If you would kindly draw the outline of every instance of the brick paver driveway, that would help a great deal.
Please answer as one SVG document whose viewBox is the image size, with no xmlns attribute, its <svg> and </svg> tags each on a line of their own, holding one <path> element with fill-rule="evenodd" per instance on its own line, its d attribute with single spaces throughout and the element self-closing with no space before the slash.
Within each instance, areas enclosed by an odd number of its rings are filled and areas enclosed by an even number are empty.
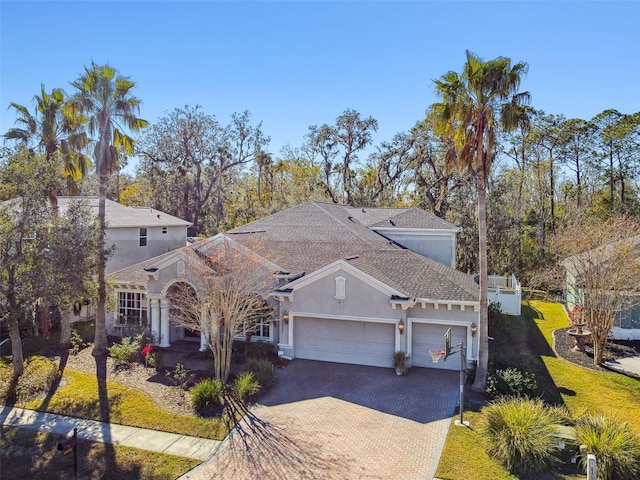
<svg viewBox="0 0 640 480">
<path fill-rule="evenodd" d="M 437 463 L 458 398 L 458 372 L 417 368 L 413 368 L 407 376 L 398 377 L 391 368 L 387 369 L 301 360 L 296 360 L 280 372 L 276 385 L 226 439 L 210 460 L 197 469 L 185 475 L 183 479 L 394 479 L 432 479 Z"/>
</svg>

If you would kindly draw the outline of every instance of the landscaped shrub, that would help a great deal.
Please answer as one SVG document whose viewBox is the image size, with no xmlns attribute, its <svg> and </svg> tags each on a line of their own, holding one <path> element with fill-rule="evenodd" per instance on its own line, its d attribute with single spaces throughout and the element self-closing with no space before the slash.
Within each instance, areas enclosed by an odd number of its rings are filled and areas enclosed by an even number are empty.
<svg viewBox="0 0 640 480">
<path fill-rule="evenodd" d="M 253 373 L 254 377 L 261 387 L 263 389 L 269 388 L 273 385 L 275 378 L 273 364 L 267 360 L 250 359 L 246 360 L 244 370 Z"/>
<path fill-rule="evenodd" d="M 484 440 L 488 453 L 500 462 L 513 473 L 524 475 L 529 475 L 546 470 L 550 466 L 557 462 L 557 452 L 556 441 L 553 437 L 555 430 L 553 419 L 542 401 L 519 397 L 501 397 L 483 410 L 483 417 L 479 426 L 480 433 Z"/>
<path fill-rule="evenodd" d="M 80 352 L 80 350 L 86 346 L 83 339 L 76 329 L 71 329 L 71 336 L 70 341 L 71 345 L 70 352 L 73 356 Z"/>
<path fill-rule="evenodd" d="M 260 340 L 261 341 L 251 342 L 247 343 L 244 353 L 246 359 L 254 358 L 257 359 L 267 359 L 274 350 L 274 346 L 272 343 Z"/>
<path fill-rule="evenodd" d="M 122 338 L 121 343 L 112 345 L 109 349 L 110 356 L 112 357 L 118 366 L 122 366 L 134 362 L 141 350 L 140 335 L 135 337 L 126 337 Z"/>
<path fill-rule="evenodd" d="M 640 478 L 640 440 L 632 431 L 627 424 L 617 419 L 601 415 L 585 414 L 577 419 L 575 430 L 578 444 L 585 446 L 581 450 L 581 463 L 586 470 L 587 454 L 596 455 L 598 480 L 620 480 Z"/>
<path fill-rule="evenodd" d="M 192 406 L 197 410 L 202 410 L 208 408 L 214 408 L 221 406 L 224 398 L 224 386 L 221 380 L 204 379 L 195 384 L 195 385 L 190 392 L 190 398 Z"/>
<path fill-rule="evenodd" d="M 489 375 L 487 382 L 486 392 L 492 398 L 496 398 L 502 396 L 534 396 L 537 389 L 537 384 L 535 374 L 531 372 L 525 372 L 513 367 L 505 369 L 500 369 Z"/>
<path fill-rule="evenodd" d="M 172 371 L 167 370 L 165 374 L 172 382 L 174 386 L 184 388 L 187 386 L 188 371 L 185 368 L 183 364 L 177 363 Z"/>
<path fill-rule="evenodd" d="M 232 387 L 233 391 L 240 400 L 245 401 L 249 397 L 256 394 L 260 391 L 261 385 L 256 379 L 254 374 L 250 371 L 244 371 L 237 377 Z"/>
</svg>

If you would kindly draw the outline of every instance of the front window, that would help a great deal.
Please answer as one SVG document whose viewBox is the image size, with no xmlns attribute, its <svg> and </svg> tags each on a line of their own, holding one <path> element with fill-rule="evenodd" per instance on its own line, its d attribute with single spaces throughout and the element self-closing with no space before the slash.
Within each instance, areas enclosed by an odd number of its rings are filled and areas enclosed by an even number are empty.
<svg viewBox="0 0 640 480">
<path fill-rule="evenodd" d="M 139 246 L 147 246 L 147 229 L 148 228 L 144 227 L 140 229 Z"/>
<path fill-rule="evenodd" d="M 147 325 L 147 299 L 145 294 L 136 292 L 128 292 L 122 291 L 118 293 L 118 323 L 121 325 L 134 325 L 146 327 Z"/>
<path fill-rule="evenodd" d="M 269 339 L 270 335 L 270 321 L 267 321 L 256 324 L 253 330 L 252 335 L 255 337 L 263 339 Z"/>
</svg>

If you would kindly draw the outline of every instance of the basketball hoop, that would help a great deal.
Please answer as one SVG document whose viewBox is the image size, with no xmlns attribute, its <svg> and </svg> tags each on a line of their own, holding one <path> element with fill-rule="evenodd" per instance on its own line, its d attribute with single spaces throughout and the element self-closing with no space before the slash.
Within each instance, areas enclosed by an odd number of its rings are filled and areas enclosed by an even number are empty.
<svg viewBox="0 0 640 480">
<path fill-rule="evenodd" d="M 442 350 L 436 349 L 431 349 L 428 351 L 432 358 L 433 363 L 438 363 L 439 359 L 446 353 Z"/>
</svg>

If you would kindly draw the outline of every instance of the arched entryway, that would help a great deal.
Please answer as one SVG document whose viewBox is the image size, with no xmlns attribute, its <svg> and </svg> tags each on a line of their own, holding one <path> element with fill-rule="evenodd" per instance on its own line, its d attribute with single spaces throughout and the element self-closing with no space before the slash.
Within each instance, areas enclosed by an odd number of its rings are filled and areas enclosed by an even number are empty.
<svg viewBox="0 0 640 480">
<path fill-rule="evenodd" d="M 198 319 L 194 309 L 198 303 L 196 291 L 189 283 L 183 281 L 179 281 L 172 284 L 166 291 L 166 297 L 169 301 L 170 342 L 180 341 L 181 340 L 197 342 L 201 342 L 201 332 L 197 329 Z M 194 325 L 194 327 L 190 329 L 189 324 Z"/>
</svg>

